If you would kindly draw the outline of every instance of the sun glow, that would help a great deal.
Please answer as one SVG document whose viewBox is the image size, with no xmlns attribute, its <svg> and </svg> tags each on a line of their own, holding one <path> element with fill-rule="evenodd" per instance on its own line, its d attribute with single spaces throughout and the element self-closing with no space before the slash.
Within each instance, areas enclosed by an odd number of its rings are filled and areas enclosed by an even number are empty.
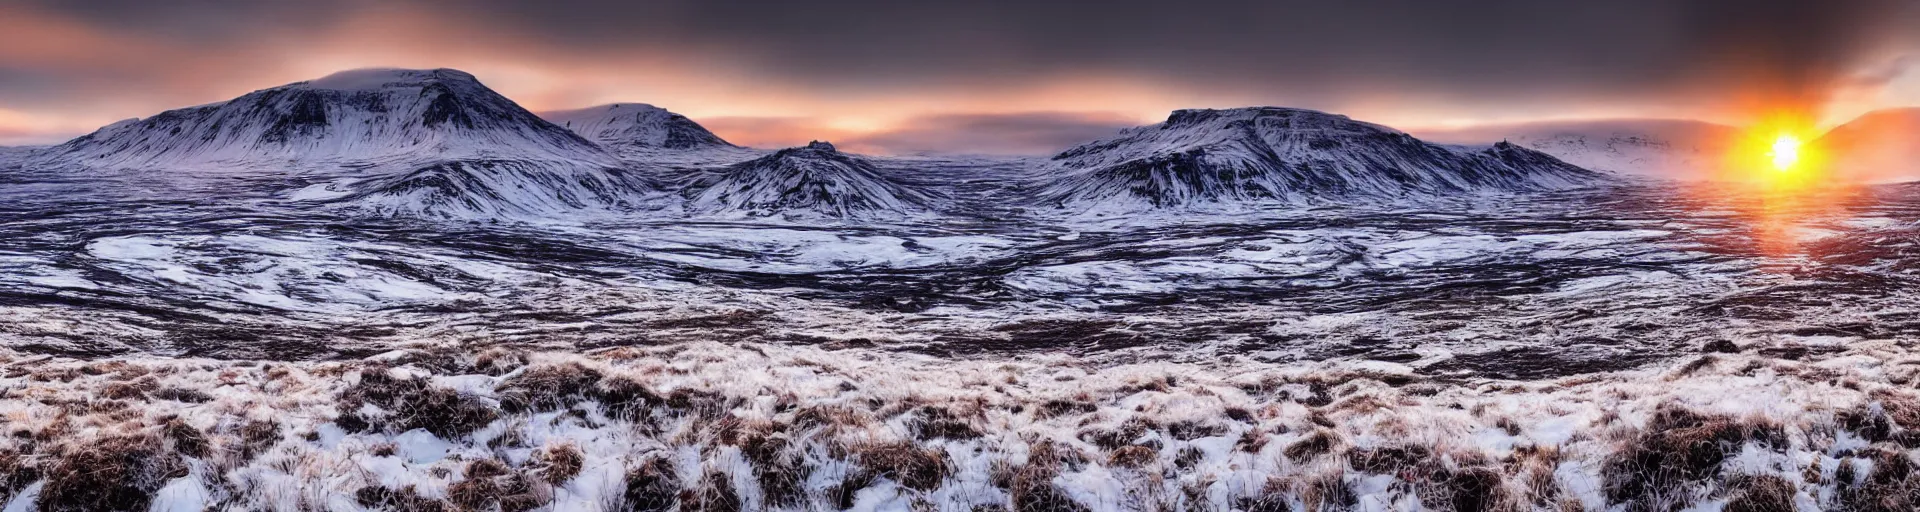
<svg viewBox="0 0 1920 512">
<path fill-rule="evenodd" d="M 1781 134 L 1775 140 L 1769 153 L 1774 169 L 1779 172 L 1790 172 L 1800 160 L 1800 149 L 1803 143 L 1799 138 L 1791 134 Z"/>
<path fill-rule="evenodd" d="M 1723 175 L 1728 182 L 1745 183 L 1776 192 L 1799 193 L 1827 185 L 1824 159 L 1816 141 L 1818 132 L 1807 117 L 1781 114 L 1770 116 L 1747 128 L 1745 133 L 1731 149 Z"/>
<path fill-rule="evenodd" d="M 1767 255 L 1784 257 L 1804 254 L 1808 227 L 1840 213 L 1857 197 L 1857 188 L 1834 176 L 1826 149 L 1821 144 L 1817 127 L 1810 116 L 1776 112 L 1748 126 L 1730 147 L 1721 174 L 1724 183 L 1733 187 L 1703 190 L 1713 202 L 1732 207 L 1745 221 L 1753 247 Z"/>
</svg>

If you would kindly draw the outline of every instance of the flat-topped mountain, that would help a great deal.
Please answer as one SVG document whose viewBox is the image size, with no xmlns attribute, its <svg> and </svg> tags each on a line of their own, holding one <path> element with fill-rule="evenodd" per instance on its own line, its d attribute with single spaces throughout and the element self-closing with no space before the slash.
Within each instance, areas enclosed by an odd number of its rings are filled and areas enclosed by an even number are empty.
<svg viewBox="0 0 1920 512">
<path fill-rule="evenodd" d="M 44 156 L 89 167 L 148 168 L 224 163 L 295 162 L 302 163 L 448 160 L 469 158 L 550 159 L 612 164 L 612 159 L 601 149 L 573 132 L 547 122 L 485 86 L 468 73 L 447 69 L 421 70 L 369 69 L 337 73 L 323 78 L 256 91 L 228 101 L 167 111 L 150 117 L 119 122 L 47 150 Z"/>
<path fill-rule="evenodd" d="M 1042 188 L 1047 200 L 1066 207 L 1135 204 L 1157 207 L 1243 202 L 1299 202 L 1338 198 L 1388 199 L 1474 192 L 1519 192 L 1575 188 L 1600 182 L 1605 175 L 1563 162 L 1539 151 L 1505 143 L 1488 146 L 1450 146 L 1424 142 L 1401 131 L 1332 114 L 1300 109 L 1261 107 L 1220 110 L 1178 110 L 1164 123 L 1125 130 L 1117 136 L 1072 148 L 1052 158 L 1053 181 Z"/>
<path fill-rule="evenodd" d="M 613 155 L 571 131 L 544 120 L 483 85 L 471 75 L 455 70 L 365 69 L 253 92 L 229 101 L 168 111 L 147 118 L 122 121 L 36 154 L 35 166 L 64 169 L 130 171 L 177 180 L 216 183 L 231 176 L 304 178 L 321 181 L 287 194 L 290 199 L 341 204 L 389 215 L 462 218 L 565 217 L 581 210 L 619 210 L 629 208 L 650 188 L 650 182 L 625 169 Z"/>
</svg>

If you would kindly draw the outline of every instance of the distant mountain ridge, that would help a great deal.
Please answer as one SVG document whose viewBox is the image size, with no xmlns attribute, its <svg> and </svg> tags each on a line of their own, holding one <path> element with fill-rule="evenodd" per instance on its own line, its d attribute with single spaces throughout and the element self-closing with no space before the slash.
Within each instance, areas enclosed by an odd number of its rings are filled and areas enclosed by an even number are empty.
<svg viewBox="0 0 1920 512">
<path fill-rule="evenodd" d="M 846 154 L 824 141 L 771 152 L 732 145 L 687 117 L 645 104 L 622 103 L 535 115 L 460 70 L 364 69 L 247 93 L 230 101 L 166 111 L 147 118 L 122 121 L 64 143 L 13 157 L 35 171 L 141 177 L 140 186 L 178 180 L 184 193 L 218 193 L 223 184 L 247 185 L 254 196 L 357 209 L 381 215 L 469 220 L 530 219 L 568 220 L 641 211 L 764 217 L 867 218 L 933 213 L 954 197 L 939 183 L 902 180 L 869 158 Z M 1164 123 L 1127 129 L 1108 139 L 1085 143 L 1038 164 L 1046 183 L 993 188 L 995 200 L 1016 206 L 1040 203 L 1069 208 L 1138 209 L 1233 204 L 1285 205 L 1332 201 L 1393 201 L 1408 198 L 1556 190 L 1599 184 L 1606 176 L 1512 143 L 1472 147 L 1428 143 L 1401 131 L 1328 113 L 1277 107 L 1177 110 Z M 0 151 L 0 170 L 11 155 L 18 151 Z"/>
<path fill-rule="evenodd" d="M 1668 119 L 1604 119 L 1585 121 L 1562 121 L 1483 126 L 1463 129 L 1425 131 L 1422 135 L 1441 142 L 1482 144 L 1505 141 L 1549 154 L 1564 161 L 1590 169 L 1620 173 L 1683 179 L 1710 178 L 1719 171 L 1740 132 L 1739 128 L 1700 121 Z"/>
<path fill-rule="evenodd" d="M 1295 202 L 1339 198 L 1388 199 L 1467 192 L 1515 192 L 1566 189 L 1599 183 L 1605 176 L 1536 151 L 1505 143 L 1484 147 L 1445 146 L 1423 142 L 1401 131 L 1332 114 L 1302 109 L 1259 107 L 1221 110 L 1178 110 L 1163 123 L 1126 130 L 1117 136 L 1070 149 L 1052 158 L 1055 179 L 1042 188 L 1047 200 L 1063 206 L 1098 206 L 1103 203 L 1137 203 L 1154 208 L 1242 202 Z"/>
<path fill-rule="evenodd" d="M 540 117 L 570 130 L 593 142 L 609 149 L 636 148 L 675 150 L 687 150 L 736 147 L 687 117 L 652 105 L 636 103 L 617 103 L 577 109 L 539 113 Z"/>
<path fill-rule="evenodd" d="M 1813 143 L 1833 157 L 1830 164 L 1836 173 L 1848 178 L 1876 182 L 1911 181 L 1920 179 L 1920 107 L 1877 110 L 1870 112 L 1831 130 Z"/>
</svg>

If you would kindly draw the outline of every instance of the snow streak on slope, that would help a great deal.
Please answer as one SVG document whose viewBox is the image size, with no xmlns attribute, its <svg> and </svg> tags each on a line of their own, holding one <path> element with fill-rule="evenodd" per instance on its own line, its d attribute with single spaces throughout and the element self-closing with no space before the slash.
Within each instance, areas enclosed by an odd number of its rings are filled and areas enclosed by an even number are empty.
<svg viewBox="0 0 1920 512">
<path fill-rule="evenodd" d="M 541 119 L 459 71 L 374 69 L 344 72 L 316 80 L 258 91 L 226 102 L 165 112 L 145 119 L 123 121 L 42 152 L 34 162 L 41 167 L 128 171 L 183 182 L 211 182 L 242 177 L 299 177 L 315 183 L 290 195 L 295 200 L 337 201 L 382 212 L 457 218 L 551 216 L 587 209 L 626 209 L 650 188 L 649 182 L 621 168 L 616 158 L 578 135 Z"/>
<path fill-rule="evenodd" d="M 1422 137 L 1450 143 L 1470 143 L 1479 144 L 1506 141 L 1546 153 L 1564 161 L 1589 169 L 1669 178 L 1698 179 L 1710 178 L 1721 165 L 1739 132 L 1736 128 L 1701 121 L 1649 119 L 1554 122 L 1472 128 L 1463 130 L 1423 132 Z"/>
<path fill-rule="evenodd" d="M 1815 142 L 1815 147 L 1833 157 L 1833 171 L 1844 177 L 1875 182 L 1891 182 L 1920 180 L 1920 108 L 1890 109 L 1871 112 L 1832 130 Z"/>
<path fill-rule="evenodd" d="M 694 212 L 761 216 L 823 216 L 835 218 L 887 217 L 924 211 L 930 206 L 931 196 L 885 176 L 869 160 L 841 153 L 832 144 L 816 141 L 806 146 L 785 149 L 761 158 L 721 168 L 708 170 L 691 177 L 682 189 L 689 202 L 688 208 Z"/>
<path fill-rule="evenodd" d="M 1266 107 L 1225 110 L 1182 110 L 1174 112 L 1165 123 L 1126 130 L 1114 138 L 1082 145 L 1053 157 L 1052 171 L 1059 174 L 1043 193 L 1055 204 L 1130 209 L 1138 206 L 1167 207 L 1244 202 L 1306 202 L 1319 199 L 1356 198 L 1388 199 L 1482 192 L 1512 192 L 1566 189 L 1596 184 L 1604 179 L 1600 174 L 1570 165 L 1539 152 L 1504 143 L 1482 148 L 1433 145 L 1396 130 L 1315 111 Z"/>
</svg>

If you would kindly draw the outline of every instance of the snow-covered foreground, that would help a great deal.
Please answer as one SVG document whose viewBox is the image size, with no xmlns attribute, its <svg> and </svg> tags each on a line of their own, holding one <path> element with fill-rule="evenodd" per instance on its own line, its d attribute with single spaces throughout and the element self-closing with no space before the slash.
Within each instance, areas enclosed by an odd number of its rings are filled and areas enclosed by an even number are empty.
<svg viewBox="0 0 1920 512">
<path fill-rule="evenodd" d="M 1864 340 L 1820 360 L 1801 361 L 1740 353 L 1740 345 L 1664 367 L 1535 381 L 1431 380 L 1395 363 L 1361 362 L 1272 365 L 1234 356 L 1207 363 L 1143 363 L 1103 366 L 1066 356 L 963 362 L 876 350 L 698 342 L 559 354 L 437 345 L 408 348 L 360 360 L 305 362 L 147 358 L 72 360 L 7 352 L 0 356 L 0 501 L 9 510 L 889 510 L 1910 510 L 1920 489 L 1911 453 L 1920 427 L 1920 356 L 1897 342 Z"/>
</svg>

